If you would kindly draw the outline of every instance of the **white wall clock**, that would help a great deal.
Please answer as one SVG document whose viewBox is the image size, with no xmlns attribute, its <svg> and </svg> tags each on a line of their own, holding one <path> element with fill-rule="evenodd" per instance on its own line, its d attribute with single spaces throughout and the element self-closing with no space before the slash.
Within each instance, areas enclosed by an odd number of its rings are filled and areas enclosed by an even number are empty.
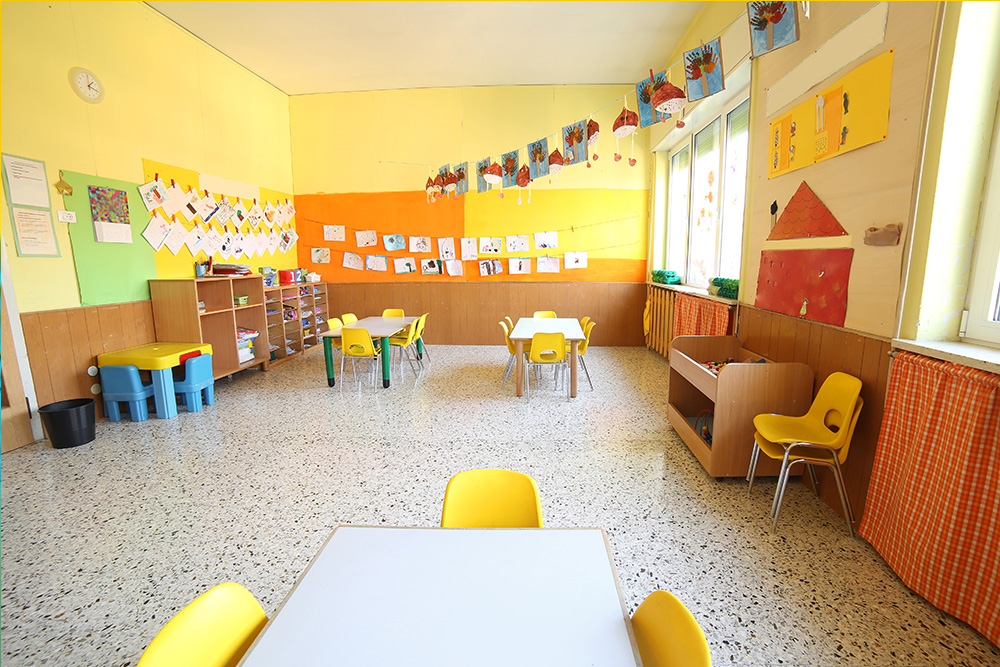
<svg viewBox="0 0 1000 667">
<path fill-rule="evenodd" d="M 93 104 L 101 102 L 104 98 L 105 90 L 103 85 L 93 72 L 81 67 L 74 67 L 69 70 L 68 79 L 73 90 L 83 101 Z"/>
</svg>

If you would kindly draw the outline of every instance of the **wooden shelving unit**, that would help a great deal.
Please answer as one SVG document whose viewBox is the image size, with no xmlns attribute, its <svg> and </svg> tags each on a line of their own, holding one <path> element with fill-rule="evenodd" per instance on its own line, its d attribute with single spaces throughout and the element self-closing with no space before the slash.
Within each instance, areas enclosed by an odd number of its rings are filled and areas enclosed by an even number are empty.
<svg viewBox="0 0 1000 667">
<path fill-rule="evenodd" d="M 746 476 L 752 450 L 754 433 L 753 418 L 760 413 L 800 415 L 807 411 L 812 402 L 813 370 L 803 363 L 774 363 L 745 349 L 737 336 L 680 336 L 673 339 L 669 355 L 670 366 L 668 418 L 677 433 L 712 477 Z M 694 424 L 705 410 L 713 413 L 710 423 L 711 442 L 706 441 Z M 758 475 L 778 475 L 780 463 L 761 455 L 757 470 Z M 702 364 L 711 361 L 724 361 L 733 360 L 715 374 Z"/>
<path fill-rule="evenodd" d="M 265 299 L 265 313 L 267 324 L 267 348 L 269 356 L 273 354 L 272 363 L 279 363 L 321 344 L 318 334 L 328 330 L 327 317 L 327 292 L 325 283 L 306 283 L 302 284 L 270 287 L 264 289 Z"/>
<path fill-rule="evenodd" d="M 190 279 L 158 279 L 149 281 L 157 341 L 170 342 L 195 342 L 208 343 L 213 346 L 213 373 L 216 379 L 247 368 L 260 365 L 266 370 L 268 361 L 267 346 L 263 344 L 266 328 L 264 310 L 263 276 L 249 275 Z M 237 349 L 237 327 L 257 331 L 259 334 L 255 342 L 253 359 L 240 364 Z M 247 296 L 247 305 L 235 306 L 235 298 Z M 204 304 L 203 309 L 199 307 L 199 302 Z"/>
</svg>

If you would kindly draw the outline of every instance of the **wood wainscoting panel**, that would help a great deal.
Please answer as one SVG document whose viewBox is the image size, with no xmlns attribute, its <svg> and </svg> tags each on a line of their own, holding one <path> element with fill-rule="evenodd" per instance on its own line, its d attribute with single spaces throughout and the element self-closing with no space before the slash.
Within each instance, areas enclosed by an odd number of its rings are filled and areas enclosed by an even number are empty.
<svg viewBox="0 0 1000 667">
<path fill-rule="evenodd" d="M 331 317 L 352 311 L 359 317 L 378 315 L 387 307 L 403 308 L 407 315 L 429 313 L 424 338 L 429 344 L 480 345 L 502 345 L 504 340 L 498 323 L 505 315 L 513 318 L 530 317 L 535 310 L 555 310 L 560 317 L 590 317 L 597 322 L 591 342 L 595 346 L 642 346 L 644 342 L 641 317 L 646 297 L 646 286 L 642 283 L 553 283 L 453 282 L 437 284 L 423 283 L 328 283 L 328 303 Z"/>
<path fill-rule="evenodd" d="M 20 314 L 38 405 L 42 406 L 53 402 L 75 398 L 96 398 L 90 389 L 100 378 L 88 375 L 88 369 L 97 363 L 96 357 L 100 354 L 156 341 L 151 301 L 134 302 L 26 313 Z M 103 405 L 97 400 L 97 413 L 102 414 Z"/>
<path fill-rule="evenodd" d="M 827 377 L 837 371 L 848 373 L 862 380 L 863 385 L 861 394 L 864 404 L 843 471 L 849 497 L 858 525 L 863 514 L 884 407 L 888 378 L 890 341 L 763 310 L 739 304 L 737 333 L 745 348 L 776 361 L 798 361 L 808 364 L 815 373 L 814 395 Z M 832 472 L 818 466 L 819 496 L 840 514 L 840 502 Z M 810 486 L 807 475 L 803 479 Z"/>
</svg>

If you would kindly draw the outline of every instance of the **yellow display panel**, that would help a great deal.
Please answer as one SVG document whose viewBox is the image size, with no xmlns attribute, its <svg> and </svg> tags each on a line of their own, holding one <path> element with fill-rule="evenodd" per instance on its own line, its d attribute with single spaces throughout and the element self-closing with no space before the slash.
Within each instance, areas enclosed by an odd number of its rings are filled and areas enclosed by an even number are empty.
<svg viewBox="0 0 1000 667">
<path fill-rule="evenodd" d="M 827 88 L 803 102 L 771 122 L 768 147 L 768 179 L 832 158 L 846 152 L 886 139 L 888 130 L 893 54 L 892 49 L 855 69 Z"/>
</svg>

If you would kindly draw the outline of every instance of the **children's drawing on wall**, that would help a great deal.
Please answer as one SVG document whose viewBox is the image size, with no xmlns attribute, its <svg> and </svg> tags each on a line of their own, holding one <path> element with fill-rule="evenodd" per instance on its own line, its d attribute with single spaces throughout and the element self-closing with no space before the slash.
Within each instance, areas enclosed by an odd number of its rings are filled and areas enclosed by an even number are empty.
<svg viewBox="0 0 1000 667">
<path fill-rule="evenodd" d="M 528 156 L 529 172 L 532 179 L 536 179 L 549 173 L 548 164 L 548 145 L 547 138 L 543 138 L 529 144 L 528 149 Z"/>
<path fill-rule="evenodd" d="M 503 246 L 503 239 L 499 237 L 480 237 L 479 242 L 479 254 L 501 254 Z"/>
<path fill-rule="evenodd" d="M 184 205 L 181 207 L 180 212 L 188 223 L 198 216 L 197 215 L 200 198 L 196 190 L 192 188 L 188 192 L 184 193 Z"/>
<path fill-rule="evenodd" d="M 364 269 L 364 262 L 359 254 L 351 252 L 345 252 L 342 265 L 346 268 L 360 271 Z"/>
<path fill-rule="evenodd" d="M 355 231 L 357 248 L 375 246 L 377 243 L 377 233 L 373 230 Z"/>
<path fill-rule="evenodd" d="M 256 230 L 265 219 L 264 209 L 255 201 L 247 213 L 247 219 L 252 229 Z"/>
<path fill-rule="evenodd" d="M 534 243 L 536 249 L 550 249 L 558 247 L 558 232 L 554 231 L 549 231 L 547 232 L 536 232 L 534 235 Z"/>
<path fill-rule="evenodd" d="M 462 261 L 458 260 L 449 260 L 445 262 L 446 269 L 449 276 L 459 276 L 463 275 L 463 265 Z"/>
<path fill-rule="evenodd" d="M 461 260 L 466 261 L 474 261 L 478 259 L 477 243 L 478 239 L 475 237 L 462 237 L 460 241 Z"/>
<path fill-rule="evenodd" d="M 401 234 L 388 234 L 383 236 L 383 241 L 386 251 L 392 251 L 405 250 L 406 246 L 406 242 L 404 236 Z"/>
<path fill-rule="evenodd" d="M 454 174 L 457 180 L 456 191 L 456 195 L 462 195 L 468 193 L 469 188 L 468 169 L 468 162 L 464 162 L 459 164 L 455 165 Z"/>
<path fill-rule="evenodd" d="M 527 274 L 531 274 L 531 263 L 530 258 L 509 258 L 509 273 L 512 275 Z"/>
<path fill-rule="evenodd" d="M 755 58 L 782 47 L 793 43 L 799 39 L 799 31 L 795 5 L 795 1 L 755 1 L 748 3 L 747 13 L 750 29 L 752 54 Z"/>
<path fill-rule="evenodd" d="M 166 219 L 157 211 L 151 217 L 149 223 L 143 231 L 142 235 L 156 252 L 162 247 L 164 239 L 169 231 L 170 226 L 170 222 Z"/>
<path fill-rule="evenodd" d="M 669 114 L 665 114 L 654 110 L 651 103 L 653 95 L 658 89 L 666 83 L 666 70 L 645 79 L 636 84 L 636 90 L 638 101 L 638 112 L 640 127 L 645 128 L 669 118 Z"/>
<path fill-rule="evenodd" d="M 227 196 L 223 196 L 219 203 L 214 217 L 215 221 L 222 225 L 226 225 L 235 215 L 235 209 L 229 201 Z"/>
<path fill-rule="evenodd" d="M 529 250 L 528 235 L 510 235 L 506 237 L 506 252 L 511 253 L 525 252 Z"/>
<path fill-rule="evenodd" d="M 485 173 L 491 163 L 490 158 L 486 158 L 476 163 L 477 177 L 477 192 L 481 193 L 488 192 L 492 187 L 485 178 Z"/>
<path fill-rule="evenodd" d="M 588 267 L 588 253 L 584 251 L 579 252 L 568 252 L 564 253 L 565 269 L 584 269 Z"/>
<path fill-rule="evenodd" d="M 279 234 L 279 243 L 278 247 L 281 253 L 286 252 L 294 246 L 298 236 L 294 229 L 290 228 L 282 230 Z"/>
<path fill-rule="evenodd" d="M 579 122 L 563 127 L 562 132 L 563 154 L 564 158 L 564 166 L 585 162 L 587 161 L 586 126 L 586 119 Z"/>
<path fill-rule="evenodd" d="M 311 248 L 311 259 L 312 263 L 321 264 L 328 264 L 331 260 L 330 248 Z"/>
<path fill-rule="evenodd" d="M 272 255 L 277 251 L 280 245 L 281 239 L 279 231 L 277 229 L 273 229 L 268 235 L 268 250 Z"/>
<path fill-rule="evenodd" d="M 480 274 L 482 277 L 494 275 L 498 275 L 503 273 L 503 268 L 500 260 L 496 259 L 479 260 Z"/>
<path fill-rule="evenodd" d="M 272 227 L 278 219 L 278 210 L 269 200 L 263 209 L 264 213 L 264 223 L 268 228 Z"/>
<path fill-rule="evenodd" d="M 560 261 L 558 257 L 547 256 L 537 257 L 537 273 L 560 273 Z"/>
<path fill-rule="evenodd" d="M 206 223 L 212 221 L 219 208 L 219 206 L 212 195 L 207 192 L 200 199 L 197 206 L 197 215 Z"/>
<path fill-rule="evenodd" d="M 414 253 L 431 253 L 431 241 L 429 236 L 409 236 L 409 252 Z"/>
<path fill-rule="evenodd" d="M 404 257 L 402 258 L 394 258 L 394 269 L 396 274 L 404 274 L 417 272 L 417 265 L 416 260 L 412 257 Z"/>
<path fill-rule="evenodd" d="M 826 324 L 843 327 L 846 316 L 849 276 L 853 255 L 853 248 L 834 248 L 828 249 L 765 250 L 761 252 L 755 307 Z"/>
<path fill-rule="evenodd" d="M 420 261 L 421 271 L 421 275 L 441 275 L 442 271 L 442 262 L 438 259 L 423 259 Z"/>
<path fill-rule="evenodd" d="M 165 183 L 158 179 L 138 186 L 138 190 L 148 211 L 152 211 L 156 208 L 161 206 L 166 201 L 167 195 Z"/>
<path fill-rule="evenodd" d="M 366 255 L 366 270 L 371 271 L 378 271 L 383 272 L 387 271 L 387 257 L 380 255 Z"/>
<path fill-rule="evenodd" d="M 445 261 L 456 259 L 455 245 L 454 238 L 449 237 L 445 238 L 439 238 L 438 240 L 439 258 Z"/>
<path fill-rule="evenodd" d="M 232 256 L 232 252 L 235 241 L 233 234 L 224 226 L 221 232 L 222 236 L 218 251 L 223 258 L 229 260 Z"/>
<path fill-rule="evenodd" d="M 519 165 L 519 161 L 518 150 L 514 150 L 503 154 L 501 159 L 502 171 L 502 183 L 503 187 L 512 187 L 515 185 L 516 175 Z"/>
<path fill-rule="evenodd" d="M 95 229 L 95 237 L 98 242 L 131 243 L 132 239 L 127 196 L 126 191 L 100 186 L 89 186 L 89 198 L 92 218 Z"/>
<path fill-rule="evenodd" d="M 724 71 L 722 60 L 720 39 L 716 39 L 708 43 L 684 53 L 683 63 L 685 68 L 686 88 L 686 94 L 688 101 L 696 101 L 720 92 L 724 89 Z"/>
<path fill-rule="evenodd" d="M 345 225 L 323 225 L 324 241 L 339 242 L 345 241 Z"/>
</svg>

